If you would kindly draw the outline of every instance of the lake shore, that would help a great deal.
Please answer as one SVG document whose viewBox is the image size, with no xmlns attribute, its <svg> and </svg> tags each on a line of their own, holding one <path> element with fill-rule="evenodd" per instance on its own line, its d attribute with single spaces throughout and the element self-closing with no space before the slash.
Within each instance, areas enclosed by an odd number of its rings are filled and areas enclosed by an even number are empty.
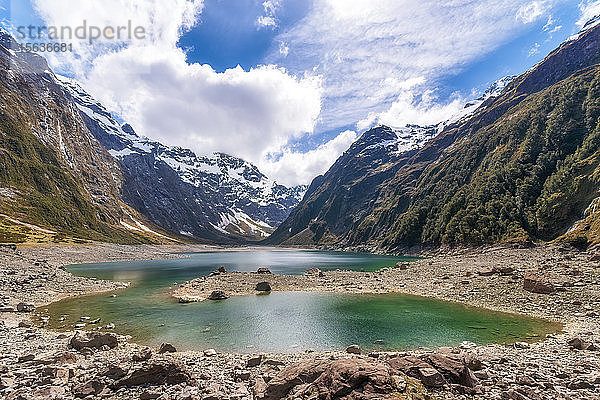
<svg viewBox="0 0 600 400">
<path fill-rule="evenodd" d="M 453 349 L 421 350 L 398 354 L 349 355 L 341 350 L 336 352 L 262 355 L 214 354 L 210 351 L 156 354 L 156 349 L 152 350 L 150 359 L 134 361 L 143 348 L 120 337 L 117 347 L 78 351 L 68 348 L 74 333 L 59 333 L 33 327 L 29 321 L 38 318 L 34 313 L 4 312 L 0 314 L 0 393 L 7 398 L 79 398 L 244 399 L 265 398 L 282 384 L 298 394 L 300 389 L 293 384 L 293 371 L 338 362 L 352 363 L 344 367 L 355 368 L 363 361 L 370 367 L 387 371 L 392 368 L 414 392 L 399 385 L 394 390 L 407 398 L 545 399 L 550 398 L 593 399 L 600 391 L 600 361 L 593 347 L 584 350 L 571 348 L 567 342 L 577 337 L 585 344 L 597 343 L 600 333 L 600 261 L 595 261 L 595 254 L 557 246 L 546 246 L 532 249 L 489 248 L 470 250 L 439 251 L 422 260 L 377 272 L 317 271 L 301 276 L 277 276 L 265 274 L 221 273 L 212 277 L 195 279 L 174 290 L 173 295 L 186 301 L 204 299 L 214 290 L 221 290 L 230 296 L 254 294 L 256 282 L 269 281 L 273 290 L 299 290 L 350 293 L 401 293 L 423 295 L 490 309 L 552 319 L 564 323 L 564 332 L 530 344 L 476 346 L 468 343 Z M 123 284 L 75 277 L 63 269 L 65 265 L 85 262 L 118 261 L 181 257 L 183 253 L 218 250 L 207 246 L 123 246 L 102 244 L 86 246 L 43 246 L 23 247 L 15 251 L 5 248 L 0 249 L 0 295 L 9 297 L 6 302 L 10 308 L 21 302 L 30 302 L 38 306 L 67 297 L 122 288 Z M 403 369 L 400 360 L 412 360 L 413 366 L 430 359 L 434 353 L 449 359 L 469 357 L 478 361 L 468 370 L 474 380 L 467 386 L 453 382 L 447 371 L 430 360 L 428 365 L 443 373 L 446 383 L 442 387 L 424 386 L 412 378 L 412 368 Z M 145 385 L 116 385 L 125 377 L 145 369 L 160 371 L 161 366 L 186 378 L 177 383 L 157 382 L 158 388 Z M 552 294 L 532 293 L 523 289 L 524 277 L 531 270 L 539 270 L 538 279 L 554 284 Z M 114 369 L 119 367 L 123 376 L 115 378 Z M 422 376 L 422 383 L 433 384 Z"/>
</svg>

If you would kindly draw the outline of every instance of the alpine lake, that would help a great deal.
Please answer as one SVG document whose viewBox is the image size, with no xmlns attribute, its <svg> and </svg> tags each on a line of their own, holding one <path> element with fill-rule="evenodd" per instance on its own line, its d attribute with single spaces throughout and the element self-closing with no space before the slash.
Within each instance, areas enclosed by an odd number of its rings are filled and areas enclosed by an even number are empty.
<svg viewBox="0 0 600 400">
<path fill-rule="evenodd" d="M 181 350 L 202 350 L 210 348 L 225 352 L 252 353 L 260 352 L 289 353 L 310 350 L 318 351 L 341 350 L 352 343 L 368 351 L 399 351 L 424 347 L 455 346 L 466 340 L 482 344 L 541 340 L 547 334 L 561 329 L 560 325 L 554 322 L 511 314 L 495 312 L 454 303 L 416 296 L 396 294 L 375 295 L 302 292 L 272 292 L 268 294 L 233 297 L 226 300 L 181 304 L 169 295 L 171 288 L 188 280 L 209 274 L 222 265 L 229 271 L 251 272 L 265 266 L 277 274 L 301 275 L 309 268 L 328 270 L 340 269 L 374 271 L 412 258 L 356 253 L 269 249 L 215 251 L 187 254 L 185 258 L 162 260 L 73 265 L 67 268 L 76 275 L 132 283 L 127 289 L 62 300 L 39 310 L 49 317 L 48 328 L 56 330 L 72 330 L 85 317 L 101 320 L 96 324 L 87 324 L 85 329 L 93 330 L 113 322 L 117 333 L 130 336 L 138 343 L 157 346 L 165 342 L 171 343 Z"/>
</svg>

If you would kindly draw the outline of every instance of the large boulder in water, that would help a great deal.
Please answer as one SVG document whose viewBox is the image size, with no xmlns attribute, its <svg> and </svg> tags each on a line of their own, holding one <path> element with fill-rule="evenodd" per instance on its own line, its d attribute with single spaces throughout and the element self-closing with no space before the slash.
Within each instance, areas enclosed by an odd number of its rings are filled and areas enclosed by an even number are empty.
<svg viewBox="0 0 600 400">
<path fill-rule="evenodd" d="M 216 290 L 215 292 L 214 290 L 208 298 L 210 300 L 224 300 L 228 298 L 228 297 L 225 292 L 220 290 Z"/>
<path fill-rule="evenodd" d="M 118 338 L 116 334 L 112 333 L 86 332 L 78 332 L 70 339 L 70 344 L 74 349 L 79 350 L 86 348 L 94 348 L 99 349 L 104 346 L 108 346 L 109 348 L 113 348 L 117 347 L 118 343 Z"/>
</svg>

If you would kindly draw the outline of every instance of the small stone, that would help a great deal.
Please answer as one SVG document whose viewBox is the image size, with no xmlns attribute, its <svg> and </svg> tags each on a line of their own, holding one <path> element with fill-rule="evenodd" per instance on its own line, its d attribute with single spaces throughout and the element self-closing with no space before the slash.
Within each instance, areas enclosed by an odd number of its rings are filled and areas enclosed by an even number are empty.
<svg viewBox="0 0 600 400">
<path fill-rule="evenodd" d="M 176 348 L 171 344 L 169 343 L 162 343 L 158 351 L 158 354 L 173 353 L 177 352 Z"/>
<path fill-rule="evenodd" d="M 29 303 L 22 302 L 18 303 L 16 308 L 18 312 L 27 313 L 29 313 L 35 311 L 35 307 L 34 304 L 30 303 Z"/>
<path fill-rule="evenodd" d="M 516 349 L 529 349 L 531 345 L 525 342 L 517 342 L 513 344 Z"/>
<path fill-rule="evenodd" d="M 136 362 L 140 362 L 149 360 L 152 356 L 152 351 L 149 347 L 145 347 L 132 356 L 132 360 Z"/>
<path fill-rule="evenodd" d="M 495 271 L 491 268 L 483 268 L 478 271 L 478 275 L 483 276 L 491 276 L 495 274 Z"/>
<path fill-rule="evenodd" d="M 215 349 L 214 349 L 211 348 L 206 350 L 202 353 L 207 357 L 212 357 L 217 355 L 217 353 Z"/>
<path fill-rule="evenodd" d="M 360 355 L 361 354 L 361 350 L 359 346 L 357 345 L 351 345 L 346 348 L 346 353 L 352 354 L 356 354 Z"/>
<path fill-rule="evenodd" d="M 257 269 L 257 274 L 272 274 L 272 273 L 268 268 L 262 267 Z"/>
<path fill-rule="evenodd" d="M 409 265 L 408 263 L 404 262 L 399 262 L 395 264 L 394 269 L 403 270 L 407 270 Z"/>
</svg>

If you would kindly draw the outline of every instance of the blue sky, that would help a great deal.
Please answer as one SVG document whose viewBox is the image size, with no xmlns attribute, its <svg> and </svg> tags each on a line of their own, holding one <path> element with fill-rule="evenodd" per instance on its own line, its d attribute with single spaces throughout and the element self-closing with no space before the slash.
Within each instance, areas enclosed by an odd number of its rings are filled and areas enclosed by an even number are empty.
<svg viewBox="0 0 600 400">
<path fill-rule="evenodd" d="M 442 121 L 460 110 L 465 102 L 477 96 L 498 78 L 522 73 L 579 30 L 583 14 L 589 17 L 600 10 L 600 0 L 456 0 L 448 4 L 433 0 L 170 0 L 168 8 L 161 0 L 78 0 L 0 0 L 0 15 L 5 25 L 79 25 L 83 20 L 98 26 L 118 25 L 130 20 L 147 28 L 151 35 L 146 41 L 74 43 L 75 53 L 47 55 L 54 70 L 77 80 L 122 120 L 131 123 L 140 134 L 174 145 L 189 147 L 199 153 L 222 151 L 249 160 L 285 184 L 309 183 L 316 174 L 323 173 L 362 131 L 379 122 L 399 127 L 407 123 L 429 124 Z"/>
</svg>

